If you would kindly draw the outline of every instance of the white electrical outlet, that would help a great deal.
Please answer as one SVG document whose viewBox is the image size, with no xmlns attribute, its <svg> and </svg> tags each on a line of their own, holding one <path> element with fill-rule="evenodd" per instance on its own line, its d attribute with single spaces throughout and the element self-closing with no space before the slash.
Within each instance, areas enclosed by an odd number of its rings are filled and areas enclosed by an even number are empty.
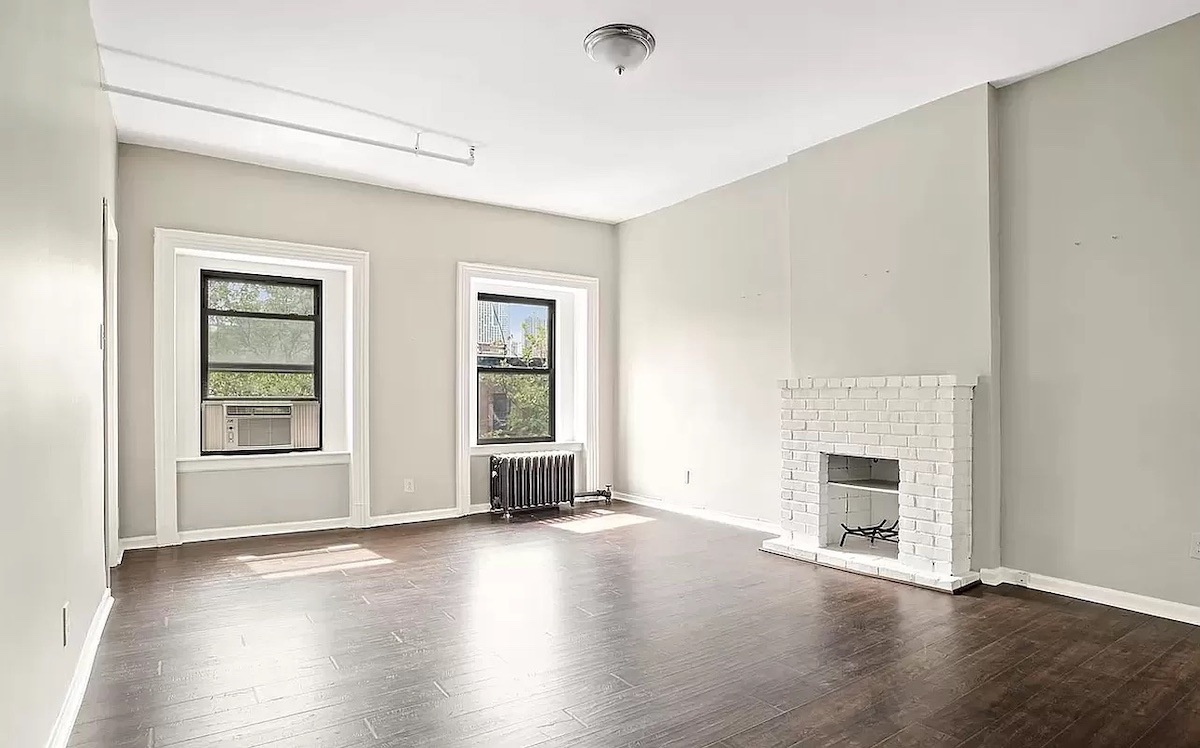
<svg viewBox="0 0 1200 748">
<path fill-rule="evenodd" d="M 403 491 L 406 493 L 415 493 L 415 481 L 412 479 L 404 479 L 403 484 Z"/>
<path fill-rule="evenodd" d="M 1012 580 L 1015 585 L 1028 587 L 1030 581 L 1028 572 L 1020 571 L 1013 572 Z"/>
<path fill-rule="evenodd" d="M 70 627 L 69 602 L 62 605 L 62 643 L 65 648 L 69 645 Z"/>
<path fill-rule="evenodd" d="M 1200 560 L 1200 533 L 1196 533 L 1192 535 L 1191 551 L 1190 554 L 1191 558 Z"/>
</svg>

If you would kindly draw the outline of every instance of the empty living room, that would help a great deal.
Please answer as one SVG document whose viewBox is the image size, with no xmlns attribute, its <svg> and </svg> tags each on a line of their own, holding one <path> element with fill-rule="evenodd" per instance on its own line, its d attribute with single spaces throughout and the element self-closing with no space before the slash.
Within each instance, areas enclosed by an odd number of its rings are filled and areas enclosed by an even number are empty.
<svg viewBox="0 0 1200 748">
<path fill-rule="evenodd" d="M 1200 748 L 1200 9 L 1200 0 L 782 0 L 262 2 L 159 0 L 0 0 L 0 396 L 4 524 L 0 555 L 0 748 Z"/>
</svg>

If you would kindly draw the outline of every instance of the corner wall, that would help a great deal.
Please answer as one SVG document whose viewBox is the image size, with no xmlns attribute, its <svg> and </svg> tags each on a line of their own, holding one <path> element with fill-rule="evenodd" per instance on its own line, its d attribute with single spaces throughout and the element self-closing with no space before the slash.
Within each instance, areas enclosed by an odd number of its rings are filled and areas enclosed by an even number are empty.
<svg viewBox="0 0 1200 748">
<path fill-rule="evenodd" d="M 1190 535 L 1200 532 L 1200 392 L 1196 384 L 1200 365 L 1200 90 L 1200 17 L 1195 17 L 1000 91 L 1002 255 L 1004 566 L 1200 606 L 1200 561 L 1188 558 Z"/>
<path fill-rule="evenodd" d="M 115 134 L 106 96 L 100 92 L 96 44 L 87 0 L 65 0 L 58 2 L 0 2 L 0 125 L 3 129 L 3 149 L 0 153 L 0 382 L 0 408 L 5 426 L 0 451 L 5 516 L 0 558 L 0 745 L 32 748 L 45 745 L 63 705 L 90 625 L 105 592 L 103 453 L 103 370 L 99 339 L 102 320 L 102 199 L 114 193 Z M 66 647 L 62 640 L 62 605 L 69 602 L 70 635 Z"/>
<path fill-rule="evenodd" d="M 777 337 L 789 334 L 793 377 L 952 372 L 976 374 L 972 568 L 1005 567 L 1191 605 L 1200 605 L 1200 562 L 1188 557 L 1193 535 L 1200 532 L 1200 399 L 1194 382 L 1200 369 L 1200 293 L 1200 136 L 1200 20 L 1198 16 L 998 91 L 982 85 L 793 155 L 786 165 L 621 225 L 621 384 L 618 489 L 745 516 L 745 497 L 754 495 L 755 516 L 766 518 L 768 488 L 778 482 L 778 437 L 768 433 L 753 389 L 786 362 Z M 711 292 L 695 279 L 727 273 L 772 282 L 776 303 L 746 316 L 741 298 Z M 714 349 L 729 348 L 732 330 L 755 341 L 740 379 L 725 377 Z M 726 480 L 711 494 L 681 485 L 685 460 L 702 462 L 709 471 L 717 454 Z M 697 428 L 695 411 L 724 396 L 738 412 Z M 705 325 L 692 319 L 740 320 L 746 328 Z M 779 307 L 790 304 L 789 325 L 780 325 Z M 782 240 L 786 267 L 777 265 Z"/>
<path fill-rule="evenodd" d="M 993 88 L 978 86 L 792 155 L 787 164 L 620 225 L 620 325 L 617 489 L 675 504 L 779 523 L 781 459 L 776 379 L 791 376 L 861 376 L 907 374 L 955 374 L 979 378 L 975 416 L 973 568 L 999 564 L 999 419 L 993 360 L 999 354 L 993 333 L 998 306 L 993 272 L 996 254 Z"/>
<path fill-rule="evenodd" d="M 683 506 L 779 524 L 780 456 L 777 380 L 790 370 L 788 351 L 787 172 L 782 165 L 619 226 L 619 366 L 617 490 Z"/>
</svg>

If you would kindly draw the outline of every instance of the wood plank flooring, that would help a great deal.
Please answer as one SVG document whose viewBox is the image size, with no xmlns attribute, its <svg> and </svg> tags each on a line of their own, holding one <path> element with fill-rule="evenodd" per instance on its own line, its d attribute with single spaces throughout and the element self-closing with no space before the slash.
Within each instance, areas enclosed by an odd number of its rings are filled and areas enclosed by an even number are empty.
<svg viewBox="0 0 1200 748">
<path fill-rule="evenodd" d="M 956 598 L 759 553 L 761 534 L 627 505 L 524 516 L 511 524 L 486 516 L 398 527 L 204 543 L 165 550 L 130 552 L 115 573 L 113 610 L 72 739 L 71 748 L 251 748 L 359 748 L 392 746 L 772 748 L 855 746 L 878 748 L 1200 746 L 1200 628 L 1015 588 L 978 588 Z"/>
</svg>

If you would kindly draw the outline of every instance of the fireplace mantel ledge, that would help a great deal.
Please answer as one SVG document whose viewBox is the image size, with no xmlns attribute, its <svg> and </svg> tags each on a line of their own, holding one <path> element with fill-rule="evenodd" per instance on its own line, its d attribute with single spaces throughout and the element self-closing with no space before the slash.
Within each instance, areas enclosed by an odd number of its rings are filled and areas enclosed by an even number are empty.
<svg viewBox="0 0 1200 748">
<path fill-rule="evenodd" d="M 870 388 L 889 387 L 951 387 L 958 386 L 973 387 L 977 385 L 979 378 L 975 375 L 953 374 L 926 374 L 924 375 L 901 375 L 846 377 L 828 377 L 808 376 L 777 380 L 778 386 L 785 389 L 794 389 L 848 387 Z"/>
</svg>

